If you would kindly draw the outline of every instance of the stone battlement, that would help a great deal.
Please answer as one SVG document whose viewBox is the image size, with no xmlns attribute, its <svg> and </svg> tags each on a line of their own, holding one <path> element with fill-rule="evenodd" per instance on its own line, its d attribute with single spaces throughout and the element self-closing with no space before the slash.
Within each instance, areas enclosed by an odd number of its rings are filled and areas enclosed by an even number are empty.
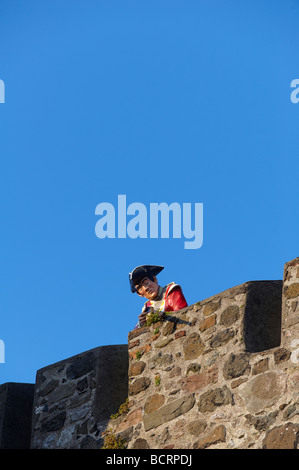
<svg viewBox="0 0 299 470">
<path fill-rule="evenodd" d="M 129 449 L 147 448 L 151 449 L 254 448 L 297 448 L 299 437 L 299 257 L 285 264 L 282 281 L 252 281 L 239 285 L 166 316 L 164 321 L 129 332 L 127 345 L 99 347 L 39 370 L 32 391 L 34 401 L 30 418 L 32 422 L 31 448 L 101 448 L 111 435 L 115 442 L 120 441 Z M 8 424 L 0 420 L 0 446 L 5 447 Z M 1 392 L 7 384 L 0 386 L 0 411 L 1 407 Z M 124 401 L 127 405 L 117 413 Z"/>
</svg>

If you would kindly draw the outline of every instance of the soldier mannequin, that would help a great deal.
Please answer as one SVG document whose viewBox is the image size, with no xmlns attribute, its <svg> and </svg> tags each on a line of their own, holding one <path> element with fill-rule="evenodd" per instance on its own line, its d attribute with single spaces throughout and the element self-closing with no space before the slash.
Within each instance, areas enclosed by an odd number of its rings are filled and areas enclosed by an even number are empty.
<svg viewBox="0 0 299 470">
<path fill-rule="evenodd" d="M 130 286 L 133 293 L 136 292 L 139 296 L 147 299 L 139 316 L 139 321 L 135 328 L 142 327 L 146 322 L 146 315 L 152 310 L 163 313 L 163 312 L 180 310 L 188 305 L 182 291 L 181 287 L 173 282 L 172 282 L 164 287 L 159 286 L 156 276 L 158 274 L 165 268 L 161 266 L 149 265 L 143 265 L 135 268 L 129 275 Z"/>
</svg>

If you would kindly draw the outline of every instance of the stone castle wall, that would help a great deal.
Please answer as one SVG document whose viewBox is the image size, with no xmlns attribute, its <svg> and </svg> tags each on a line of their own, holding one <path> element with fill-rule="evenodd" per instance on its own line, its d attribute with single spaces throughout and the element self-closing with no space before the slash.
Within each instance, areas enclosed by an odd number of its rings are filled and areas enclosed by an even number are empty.
<svg viewBox="0 0 299 470">
<path fill-rule="evenodd" d="M 285 265 L 283 281 L 259 281 L 246 283 L 199 302 L 169 316 L 164 321 L 129 333 L 129 413 L 109 421 L 108 428 L 111 433 L 126 440 L 128 448 L 175 449 L 236 448 L 297 448 L 299 438 L 299 257 Z"/>
<path fill-rule="evenodd" d="M 21 419 L 31 426 L 31 448 L 100 448 L 110 440 L 118 445 L 120 441 L 129 449 L 191 449 L 214 448 L 236 449 L 265 448 L 297 448 L 299 437 L 299 257 L 284 265 L 283 281 L 252 281 L 232 288 L 165 317 L 164 321 L 129 332 L 128 345 L 106 346 L 87 351 L 37 371 L 35 386 L 30 387 L 33 405 Z M 11 396 L 16 384 L 5 384 L 0 387 L 0 448 L 6 448 L 8 434 L 11 448 L 20 446 L 14 438 L 14 423 L 6 412 L 9 389 Z"/>
<path fill-rule="evenodd" d="M 37 449 L 42 448 L 54 449 L 59 448 L 101 448 L 103 444 L 102 433 L 106 428 L 110 415 L 126 400 L 128 393 L 128 357 L 126 345 L 99 347 L 59 362 L 39 370 L 36 376 L 35 392 L 32 417 L 32 429 L 31 448 Z"/>
</svg>

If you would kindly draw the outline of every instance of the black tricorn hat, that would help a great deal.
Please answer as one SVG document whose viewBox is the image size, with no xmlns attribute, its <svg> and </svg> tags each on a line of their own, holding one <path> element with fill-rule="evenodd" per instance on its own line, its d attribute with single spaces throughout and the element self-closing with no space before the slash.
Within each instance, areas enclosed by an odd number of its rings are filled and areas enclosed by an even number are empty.
<svg viewBox="0 0 299 470">
<path fill-rule="evenodd" d="M 143 265 L 135 267 L 131 273 L 129 273 L 129 278 L 131 290 L 132 293 L 136 292 L 136 290 L 135 285 L 139 283 L 143 278 L 147 277 L 151 279 L 162 271 L 164 268 L 163 266 L 149 265 Z"/>
</svg>

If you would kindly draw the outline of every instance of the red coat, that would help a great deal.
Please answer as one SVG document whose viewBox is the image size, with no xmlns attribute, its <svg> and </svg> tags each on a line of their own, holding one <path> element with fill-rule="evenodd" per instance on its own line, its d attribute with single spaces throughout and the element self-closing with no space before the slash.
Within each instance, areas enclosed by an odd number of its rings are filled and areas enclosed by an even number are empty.
<svg viewBox="0 0 299 470">
<path fill-rule="evenodd" d="M 154 310 L 169 312 L 172 311 L 177 311 L 184 308 L 184 307 L 188 306 L 187 302 L 180 286 L 174 283 L 171 283 L 164 288 L 163 287 L 164 295 L 160 301 L 152 301 L 148 300 L 144 305 L 142 312 L 151 310 L 149 309 L 154 307 Z M 139 323 L 134 327 L 137 328 L 140 326 Z"/>
<path fill-rule="evenodd" d="M 168 293 L 166 292 L 165 304 L 164 311 L 168 312 L 169 311 L 177 311 L 187 306 L 189 306 L 188 305 L 182 291 L 181 286 L 177 285 Z M 146 306 L 150 307 L 150 301 L 146 303 Z"/>
</svg>

